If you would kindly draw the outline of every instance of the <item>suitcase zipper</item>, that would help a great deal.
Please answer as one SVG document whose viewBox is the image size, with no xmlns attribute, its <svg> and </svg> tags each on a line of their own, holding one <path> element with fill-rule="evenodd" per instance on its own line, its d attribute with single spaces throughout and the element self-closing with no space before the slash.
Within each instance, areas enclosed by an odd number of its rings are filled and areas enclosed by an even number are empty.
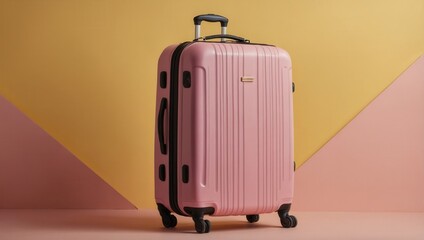
<svg viewBox="0 0 424 240">
<path fill-rule="evenodd" d="M 181 54 L 185 47 L 186 47 L 193 42 L 185 42 L 177 46 L 172 55 L 171 62 L 170 77 L 170 98 L 169 141 L 169 197 L 170 205 L 173 211 L 178 214 L 183 215 L 187 215 L 179 208 L 178 201 L 178 145 L 178 91 L 179 83 L 178 85 L 179 71 L 179 63 Z"/>
</svg>

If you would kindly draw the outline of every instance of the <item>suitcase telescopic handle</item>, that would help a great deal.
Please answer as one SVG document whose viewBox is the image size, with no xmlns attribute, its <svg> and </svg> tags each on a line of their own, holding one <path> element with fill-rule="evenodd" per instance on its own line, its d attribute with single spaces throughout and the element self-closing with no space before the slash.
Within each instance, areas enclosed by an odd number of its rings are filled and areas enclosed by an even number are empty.
<svg viewBox="0 0 424 240">
<path fill-rule="evenodd" d="M 164 130 L 164 114 L 167 107 L 167 100 L 166 98 L 162 98 L 159 111 L 158 118 L 158 134 L 159 138 L 160 150 L 162 154 L 167 154 L 167 148 L 165 143 Z"/>
<path fill-rule="evenodd" d="M 226 31 L 228 23 L 229 20 L 226 17 L 214 14 L 202 14 L 204 15 L 199 15 L 193 18 L 193 19 L 195 26 L 195 39 L 201 38 L 200 37 L 201 30 L 200 27 L 202 21 L 215 22 L 220 22 L 221 24 L 221 34 L 226 34 Z"/>
</svg>

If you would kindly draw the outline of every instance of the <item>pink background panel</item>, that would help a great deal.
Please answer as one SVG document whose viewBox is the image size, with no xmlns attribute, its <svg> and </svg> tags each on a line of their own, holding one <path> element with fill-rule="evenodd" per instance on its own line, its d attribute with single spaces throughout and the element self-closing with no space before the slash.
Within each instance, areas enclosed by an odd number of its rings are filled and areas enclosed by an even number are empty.
<svg viewBox="0 0 424 240">
<path fill-rule="evenodd" d="M 297 171 L 295 180 L 294 209 L 305 211 L 424 211 L 424 57 L 421 57 L 358 115 Z"/>
<path fill-rule="evenodd" d="M 0 96 L 0 208 L 57 208 L 134 209 L 134 206 L 125 199 L 71 153 L 28 118 L 4 98 Z"/>
</svg>

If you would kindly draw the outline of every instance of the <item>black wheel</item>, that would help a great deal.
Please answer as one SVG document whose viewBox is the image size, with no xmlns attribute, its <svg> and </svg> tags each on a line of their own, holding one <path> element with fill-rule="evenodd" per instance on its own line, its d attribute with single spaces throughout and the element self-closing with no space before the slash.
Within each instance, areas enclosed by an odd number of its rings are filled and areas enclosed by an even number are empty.
<svg viewBox="0 0 424 240">
<path fill-rule="evenodd" d="M 204 222 L 203 218 L 202 220 L 199 220 L 195 222 L 195 228 L 198 233 L 206 233 L 207 228 L 207 224 L 205 220 Z"/>
<path fill-rule="evenodd" d="M 173 215 L 168 215 L 170 216 L 166 216 L 162 218 L 162 222 L 165 228 L 174 228 L 177 224 L 177 218 Z"/>
<path fill-rule="evenodd" d="M 254 223 L 259 221 L 259 215 L 255 214 L 256 215 L 246 215 L 246 218 L 249 223 Z"/>
<path fill-rule="evenodd" d="M 291 228 L 292 227 L 293 228 L 297 226 L 297 218 L 295 216 L 291 215 L 288 217 L 291 218 L 292 224 Z"/>
<path fill-rule="evenodd" d="M 211 224 L 209 220 L 205 220 L 206 228 L 205 233 L 208 233 L 209 232 L 211 228 Z"/>
<path fill-rule="evenodd" d="M 283 228 L 289 228 L 293 226 L 293 222 L 292 217 L 291 219 L 288 215 L 287 217 L 281 218 L 280 221 Z"/>
</svg>

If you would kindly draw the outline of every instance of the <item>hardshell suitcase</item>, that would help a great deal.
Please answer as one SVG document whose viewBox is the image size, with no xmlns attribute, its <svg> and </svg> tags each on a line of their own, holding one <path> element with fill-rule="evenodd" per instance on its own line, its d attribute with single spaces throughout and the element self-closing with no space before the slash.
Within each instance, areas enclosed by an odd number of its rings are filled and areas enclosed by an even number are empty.
<svg viewBox="0 0 424 240">
<path fill-rule="evenodd" d="M 293 181 L 295 167 L 293 157 L 293 129 L 292 96 L 293 90 L 291 61 L 287 52 L 272 45 L 250 43 L 247 39 L 226 34 L 228 19 L 218 15 L 208 14 L 195 17 L 195 40 L 167 47 L 162 53 L 158 62 L 155 147 L 155 197 L 164 227 L 176 227 L 177 219 L 171 212 L 192 217 L 195 224 L 196 231 L 200 233 L 209 232 L 211 223 L 203 219 L 204 215 L 220 216 L 235 215 L 246 215 L 248 222 L 258 222 L 260 213 L 278 212 L 283 227 L 296 227 L 297 221 L 295 217 L 288 214 L 293 196 Z M 200 24 L 203 20 L 221 23 L 221 34 L 200 38 Z M 217 39 L 217 41 L 205 41 L 210 39 Z"/>
</svg>

